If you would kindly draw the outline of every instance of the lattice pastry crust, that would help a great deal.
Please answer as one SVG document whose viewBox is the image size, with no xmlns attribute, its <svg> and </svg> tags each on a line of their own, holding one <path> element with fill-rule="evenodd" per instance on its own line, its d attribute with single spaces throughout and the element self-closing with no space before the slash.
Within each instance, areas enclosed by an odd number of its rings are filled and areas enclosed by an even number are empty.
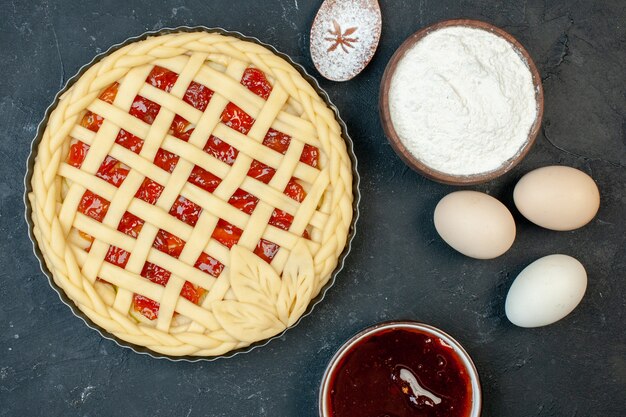
<svg viewBox="0 0 626 417">
<path fill-rule="evenodd" d="M 123 340 L 168 355 L 217 356 L 275 335 L 296 322 L 330 277 L 345 246 L 353 213 L 351 164 L 335 115 L 292 65 L 258 44 L 214 33 L 194 32 L 156 36 L 123 47 L 92 66 L 60 99 L 50 118 L 40 143 L 33 172 L 31 199 L 35 237 L 56 283 L 94 323 Z M 248 72 L 264 80 L 258 91 L 243 82 Z M 147 183 L 157 188 L 151 199 L 141 195 Z M 242 129 L 237 118 L 243 113 L 253 124 Z M 196 176 L 197 172 L 216 180 L 210 187 Z M 237 241 L 220 240 L 218 229 Z M 245 196 L 243 206 L 233 204 L 235 196 Z M 303 156 L 307 148 L 315 158 L 314 164 Z M 278 136 L 282 149 L 267 143 Z M 251 175 L 252 167 L 261 167 L 262 174 Z M 240 111 L 225 119 L 227 109 Z M 215 148 L 216 144 L 230 151 L 228 155 Z M 165 85 L 157 76 L 170 76 Z M 183 119 L 183 130 L 173 129 Z M 131 228 L 121 227 L 131 219 Z M 297 197 L 286 192 L 295 188 Z M 150 275 L 150 268 L 162 275 Z"/>
</svg>

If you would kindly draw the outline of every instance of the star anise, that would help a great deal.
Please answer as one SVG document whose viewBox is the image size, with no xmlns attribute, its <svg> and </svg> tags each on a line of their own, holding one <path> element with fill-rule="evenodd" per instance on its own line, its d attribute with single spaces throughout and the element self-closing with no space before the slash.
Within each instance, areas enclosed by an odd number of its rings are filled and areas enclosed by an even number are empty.
<svg viewBox="0 0 626 417">
<path fill-rule="evenodd" d="M 334 28 L 327 31 L 333 36 L 324 38 L 327 41 L 333 42 L 333 44 L 328 48 L 328 52 L 334 51 L 339 46 L 347 53 L 349 52 L 348 48 L 354 48 L 353 42 L 354 43 L 358 42 L 359 37 L 348 37 L 351 35 L 359 28 L 355 27 L 351 27 L 342 32 L 341 28 L 338 22 L 333 18 L 333 24 Z"/>
</svg>

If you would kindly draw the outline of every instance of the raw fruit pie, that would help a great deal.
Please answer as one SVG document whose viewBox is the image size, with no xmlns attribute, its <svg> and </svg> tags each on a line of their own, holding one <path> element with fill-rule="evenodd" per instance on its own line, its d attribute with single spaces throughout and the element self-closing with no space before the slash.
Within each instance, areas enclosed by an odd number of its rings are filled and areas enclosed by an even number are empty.
<svg viewBox="0 0 626 417">
<path fill-rule="evenodd" d="M 93 323 L 120 339 L 166 355 L 216 356 L 277 334 L 296 322 L 330 277 L 345 246 L 353 215 L 351 163 L 334 113 L 293 66 L 260 45 L 215 33 L 193 32 L 157 36 L 122 47 L 90 67 L 58 101 L 37 148 L 30 197 L 35 238 L 57 285 Z"/>
</svg>

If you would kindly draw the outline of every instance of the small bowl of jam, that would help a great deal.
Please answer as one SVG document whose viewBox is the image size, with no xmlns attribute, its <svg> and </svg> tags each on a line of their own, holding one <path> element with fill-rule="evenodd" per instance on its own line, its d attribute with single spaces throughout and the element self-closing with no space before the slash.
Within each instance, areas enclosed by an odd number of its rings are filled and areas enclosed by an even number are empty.
<svg viewBox="0 0 626 417">
<path fill-rule="evenodd" d="M 366 329 L 354 336 L 341 347 L 329 363 L 322 380 L 319 397 L 319 413 L 322 417 L 479 417 L 481 410 L 481 389 L 477 371 L 469 355 L 455 339 L 437 328 L 421 323 L 407 321 L 382 323 Z"/>
</svg>

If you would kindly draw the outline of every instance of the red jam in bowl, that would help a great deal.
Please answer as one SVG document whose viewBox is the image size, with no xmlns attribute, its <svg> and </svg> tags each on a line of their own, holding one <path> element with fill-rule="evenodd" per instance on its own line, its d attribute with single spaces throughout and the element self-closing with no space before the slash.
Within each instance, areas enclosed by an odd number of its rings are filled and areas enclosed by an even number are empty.
<svg viewBox="0 0 626 417">
<path fill-rule="evenodd" d="M 323 389 L 324 416 L 333 417 L 470 417 L 472 410 L 472 382 L 467 367 L 455 349 L 443 339 L 430 332 L 412 326 L 384 327 L 360 338 L 340 353 L 326 378 L 327 389 Z"/>
</svg>

